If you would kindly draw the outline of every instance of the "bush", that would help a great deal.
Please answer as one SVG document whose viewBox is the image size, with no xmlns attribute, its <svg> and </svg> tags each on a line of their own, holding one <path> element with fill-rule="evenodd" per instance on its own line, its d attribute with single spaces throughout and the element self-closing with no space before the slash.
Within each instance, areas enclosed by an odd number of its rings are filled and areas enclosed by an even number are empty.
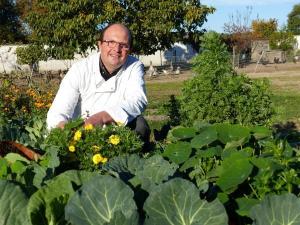
<svg viewBox="0 0 300 225">
<path fill-rule="evenodd" d="M 42 47 L 37 45 L 32 44 L 25 47 L 18 47 L 16 50 L 17 58 L 17 62 L 21 64 L 28 64 L 30 68 L 31 71 L 37 70 L 38 72 L 38 62 L 47 58 L 46 54 L 43 48 Z M 36 64 L 37 68 L 34 67 Z"/>
<path fill-rule="evenodd" d="M 203 49 L 202 53 L 195 57 L 193 61 L 193 69 L 196 73 L 194 78 L 185 82 L 180 100 L 181 110 L 181 116 L 183 124 L 191 125 L 196 120 L 203 120 L 211 123 L 220 122 L 224 122 L 237 123 L 246 125 L 251 124 L 257 124 L 264 125 L 269 122 L 274 111 L 270 97 L 269 85 L 267 80 L 253 80 L 242 74 L 237 74 L 232 68 L 229 52 L 217 33 L 211 32 L 204 35 L 201 47 Z"/>
<path fill-rule="evenodd" d="M 108 160 L 116 156 L 140 152 L 142 148 L 142 143 L 137 134 L 128 127 L 111 125 L 104 128 L 90 125 L 83 126 L 83 119 L 77 119 L 66 124 L 64 129 L 56 128 L 52 129 L 45 142 L 48 146 L 56 146 L 59 150 L 59 155 L 63 161 L 68 163 L 74 160 L 79 163 L 79 168 L 82 169 L 91 171 L 99 169 L 99 166 L 103 164 Z"/>
</svg>

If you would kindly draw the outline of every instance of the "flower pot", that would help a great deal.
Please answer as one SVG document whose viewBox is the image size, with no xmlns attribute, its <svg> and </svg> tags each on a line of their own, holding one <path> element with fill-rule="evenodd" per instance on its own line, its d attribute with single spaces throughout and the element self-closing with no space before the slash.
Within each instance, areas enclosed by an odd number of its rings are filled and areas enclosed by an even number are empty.
<svg viewBox="0 0 300 225">
<path fill-rule="evenodd" d="M 21 144 L 13 141 L 1 141 L 0 144 L 0 156 L 2 156 L 2 157 L 11 152 L 18 153 L 23 156 L 30 160 L 34 160 L 37 161 L 41 156 L 41 155 Z"/>
</svg>

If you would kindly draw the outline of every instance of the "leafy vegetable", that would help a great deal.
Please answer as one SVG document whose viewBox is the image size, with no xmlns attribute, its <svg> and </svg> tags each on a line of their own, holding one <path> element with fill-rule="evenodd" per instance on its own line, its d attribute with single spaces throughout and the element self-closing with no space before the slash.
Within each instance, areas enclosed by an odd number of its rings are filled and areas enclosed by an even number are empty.
<svg viewBox="0 0 300 225">
<path fill-rule="evenodd" d="M 138 224 L 138 217 L 137 208 L 133 198 L 133 191 L 123 182 L 119 179 L 104 175 L 95 175 L 89 180 L 91 181 L 85 183 L 79 191 L 77 191 L 65 208 L 67 221 L 68 221 L 75 225 L 93 225 L 116 224 L 133 225 Z"/>
<path fill-rule="evenodd" d="M 267 196 L 259 205 L 254 206 L 251 210 L 250 215 L 253 220 L 253 225 L 279 224 L 282 225 L 300 225 L 300 199 L 293 194 L 288 193 L 283 195 L 278 196 L 272 195 Z"/>
<path fill-rule="evenodd" d="M 194 184 L 186 180 L 180 178 L 176 178 L 156 187 L 150 194 L 144 206 L 147 216 L 145 223 L 145 225 L 161 224 L 168 225 L 202 224 L 217 225 L 224 225 L 228 224 L 227 216 L 224 208 L 221 203 L 217 200 L 210 203 L 199 198 L 199 191 Z"/>
<path fill-rule="evenodd" d="M 0 180 L 0 203 L 1 201 L 0 208 L 0 225 L 29 225 L 29 219 L 26 213 L 28 199 L 25 194 L 21 189 L 20 187 L 8 181 Z"/>
</svg>

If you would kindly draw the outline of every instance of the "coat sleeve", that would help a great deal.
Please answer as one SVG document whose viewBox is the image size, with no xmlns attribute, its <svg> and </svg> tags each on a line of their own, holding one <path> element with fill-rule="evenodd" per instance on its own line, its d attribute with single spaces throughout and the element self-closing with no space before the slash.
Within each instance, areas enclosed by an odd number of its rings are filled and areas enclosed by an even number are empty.
<svg viewBox="0 0 300 225">
<path fill-rule="evenodd" d="M 105 109 L 112 117 L 117 123 L 121 123 L 126 124 L 142 113 L 145 109 L 148 103 L 146 95 L 145 83 L 144 78 L 144 65 L 139 61 L 127 69 L 129 74 L 128 79 L 125 85 L 126 85 L 124 93 L 121 100 L 121 104 Z"/>
<path fill-rule="evenodd" d="M 54 128 L 59 122 L 64 121 L 68 121 L 73 116 L 74 110 L 77 104 L 79 96 L 79 77 L 78 70 L 75 65 L 73 66 L 72 66 L 63 79 L 60 85 L 59 89 L 49 110 L 47 114 L 47 125 L 48 129 Z"/>
</svg>

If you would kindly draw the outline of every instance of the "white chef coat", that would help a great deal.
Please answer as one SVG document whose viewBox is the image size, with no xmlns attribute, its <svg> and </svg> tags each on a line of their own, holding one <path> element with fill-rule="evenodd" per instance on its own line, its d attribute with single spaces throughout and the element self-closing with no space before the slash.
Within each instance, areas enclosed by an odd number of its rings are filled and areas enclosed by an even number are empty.
<svg viewBox="0 0 300 225">
<path fill-rule="evenodd" d="M 142 113 L 145 109 L 147 102 L 144 77 L 144 65 L 136 58 L 129 56 L 124 64 L 116 75 L 105 81 L 101 75 L 99 65 L 100 53 L 96 53 L 74 64 L 67 73 L 61 83 L 56 96 L 47 114 L 47 125 L 48 129 L 55 127 L 61 121 L 67 121 L 78 117 L 85 118 L 101 111 L 105 111 L 117 122 L 126 124 Z"/>
</svg>

